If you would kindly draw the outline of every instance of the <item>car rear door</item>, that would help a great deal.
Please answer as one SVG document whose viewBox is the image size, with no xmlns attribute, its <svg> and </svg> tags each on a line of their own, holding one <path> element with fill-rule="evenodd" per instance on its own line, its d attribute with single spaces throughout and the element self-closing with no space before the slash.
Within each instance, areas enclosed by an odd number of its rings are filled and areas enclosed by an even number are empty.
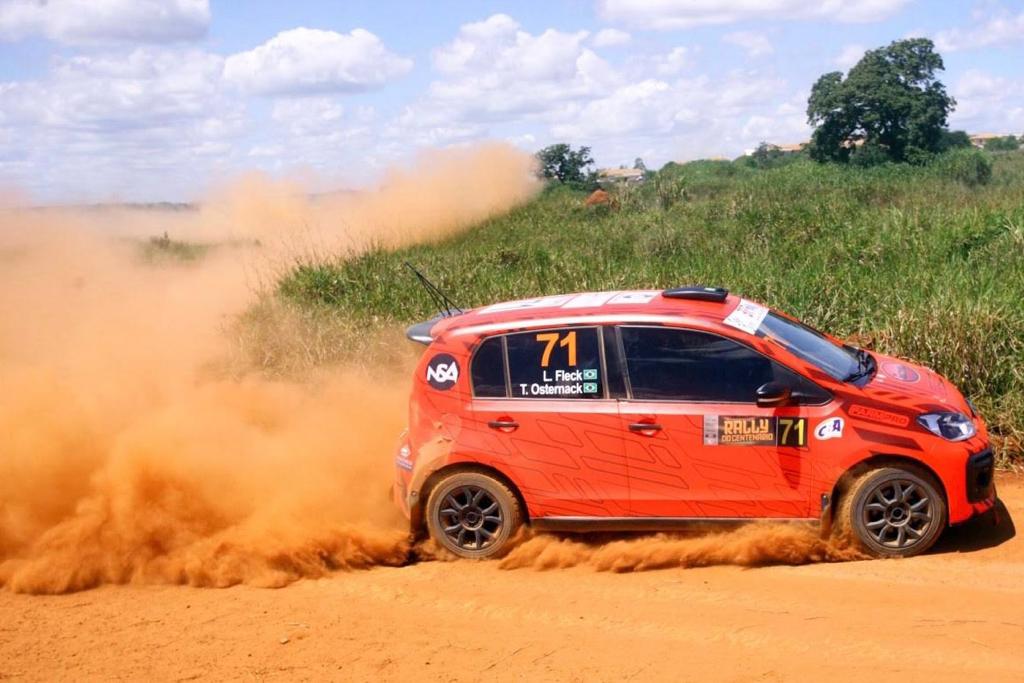
<svg viewBox="0 0 1024 683">
<path fill-rule="evenodd" d="M 807 518 L 817 514 L 810 498 L 812 443 L 809 427 L 829 411 L 825 406 L 795 405 L 778 408 L 760 408 L 755 403 L 756 388 L 769 381 L 782 381 L 797 388 L 813 402 L 826 403 L 830 398 L 827 393 L 762 354 L 729 338 L 701 331 L 665 326 L 623 326 L 617 329 L 619 362 L 625 370 L 628 396 L 619 403 L 631 491 L 631 516 L 644 517 L 721 518 Z"/>
<path fill-rule="evenodd" d="M 486 449 L 514 477 L 529 505 L 532 517 L 620 517 L 629 515 L 629 489 L 617 401 L 610 395 L 603 356 L 601 327 L 548 328 L 504 335 L 484 342 L 493 345 L 500 342 L 505 365 L 506 386 L 500 397 L 497 390 L 476 391 L 472 403 L 478 433 L 485 433 Z M 485 352 L 481 346 L 472 360 L 474 376 L 478 373 L 477 363 Z"/>
</svg>

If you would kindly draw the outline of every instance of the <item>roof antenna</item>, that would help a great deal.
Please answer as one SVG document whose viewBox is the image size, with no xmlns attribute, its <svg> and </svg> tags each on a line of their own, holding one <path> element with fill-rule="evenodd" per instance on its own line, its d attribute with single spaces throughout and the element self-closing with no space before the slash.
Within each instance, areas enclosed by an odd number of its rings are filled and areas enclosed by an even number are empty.
<svg viewBox="0 0 1024 683">
<path fill-rule="evenodd" d="M 462 314 L 464 311 L 460 308 L 443 292 L 410 263 L 407 261 L 403 264 L 412 271 L 418 279 L 436 306 L 440 309 L 443 317 L 449 317 L 456 314 Z"/>
</svg>

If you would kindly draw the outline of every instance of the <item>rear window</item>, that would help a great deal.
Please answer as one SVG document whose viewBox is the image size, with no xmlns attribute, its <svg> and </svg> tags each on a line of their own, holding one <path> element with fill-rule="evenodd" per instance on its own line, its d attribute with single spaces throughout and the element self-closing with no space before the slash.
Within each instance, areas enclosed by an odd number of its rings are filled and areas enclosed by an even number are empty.
<svg viewBox="0 0 1024 683">
<path fill-rule="evenodd" d="M 601 358 L 598 328 L 561 328 L 512 334 L 506 336 L 511 398 L 560 399 L 571 398 L 580 399 L 605 398 L 604 380 L 601 374 Z"/>
<path fill-rule="evenodd" d="M 507 387 L 504 357 L 504 342 L 503 337 L 491 337 L 482 342 L 473 356 L 471 371 L 472 386 L 474 395 L 483 398 L 503 398 L 507 396 Z"/>
</svg>

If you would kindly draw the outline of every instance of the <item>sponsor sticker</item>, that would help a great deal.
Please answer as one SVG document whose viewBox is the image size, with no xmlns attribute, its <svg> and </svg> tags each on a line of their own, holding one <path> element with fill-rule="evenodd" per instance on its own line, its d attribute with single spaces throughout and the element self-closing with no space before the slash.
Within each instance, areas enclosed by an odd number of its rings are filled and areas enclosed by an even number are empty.
<svg viewBox="0 0 1024 683">
<path fill-rule="evenodd" d="M 848 412 L 851 417 L 863 419 L 874 422 L 900 427 L 906 427 L 909 423 L 909 417 L 907 416 L 879 409 L 861 405 L 853 405 L 849 408 Z"/>
<path fill-rule="evenodd" d="M 459 376 L 459 366 L 455 358 L 449 354 L 443 353 L 434 356 L 428 364 L 426 372 L 426 381 L 435 389 L 444 391 L 450 389 L 457 383 Z"/>
<path fill-rule="evenodd" d="M 660 292 L 644 291 L 627 291 L 618 294 L 607 303 L 612 304 L 622 304 L 626 305 L 635 304 L 645 304 L 649 303 L 660 295 Z"/>
<path fill-rule="evenodd" d="M 660 296 L 660 291 L 613 291 L 611 292 L 598 292 L 573 295 L 555 295 L 537 298 L 498 303 L 482 308 L 480 312 L 485 313 L 508 312 L 560 307 L 566 309 L 573 309 L 622 304 L 647 304 Z"/>
<path fill-rule="evenodd" d="M 818 424 L 814 431 L 816 439 L 821 440 L 826 440 L 843 437 L 844 422 L 843 418 L 835 417 L 837 418 L 830 418 Z"/>
<path fill-rule="evenodd" d="M 703 444 L 708 445 L 748 445 L 797 447 L 806 446 L 807 438 L 806 418 L 747 416 L 721 416 L 705 415 L 703 419 Z"/>
<path fill-rule="evenodd" d="M 493 304 L 482 309 L 480 313 L 484 314 L 489 313 L 517 311 L 562 306 L 573 298 L 572 295 L 553 295 L 539 298 L 512 301 Z"/>
<path fill-rule="evenodd" d="M 715 415 L 705 415 L 703 418 L 703 443 L 706 445 L 718 445 L 719 423 L 719 418 Z"/>
<path fill-rule="evenodd" d="M 756 303 L 743 299 L 742 298 L 737 307 L 722 321 L 726 324 L 750 334 L 755 334 L 768 312 L 767 308 Z"/>
<path fill-rule="evenodd" d="M 912 368 L 900 363 L 888 362 L 884 362 L 881 367 L 882 371 L 886 376 L 902 382 L 913 383 L 920 381 L 920 374 Z"/>
</svg>

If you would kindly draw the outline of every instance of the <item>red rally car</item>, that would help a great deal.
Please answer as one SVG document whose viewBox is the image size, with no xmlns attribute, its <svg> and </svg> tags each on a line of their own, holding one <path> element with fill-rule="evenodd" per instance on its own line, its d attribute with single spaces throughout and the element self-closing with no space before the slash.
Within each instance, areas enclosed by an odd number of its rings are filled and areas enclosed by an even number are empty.
<svg viewBox="0 0 1024 683">
<path fill-rule="evenodd" d="M 716 288 L 683 287 L 662 291 L 618 291 L 560 295 L 502 303 L 438 318 L 409 328 L 409 338 L 428 346 L 415 372 L 407 429 L 399 443 L 394 498 L 418 533 L 426 529 L 438 543 L 463 558 L 499 556 L 519 524 L 557 531 L 664 530 L 703 521 L 730 523 L 759 519 L 820 521 L 824 529 L 843 528 L 867 551 L 878 556 L 911 556 L 928 550 L 947 525 L 960 523 L 994 506 L 993 457 L 983 419 L 951 383 L 929 369 L 849 346 L 784 314 Z"/>
</svg>

